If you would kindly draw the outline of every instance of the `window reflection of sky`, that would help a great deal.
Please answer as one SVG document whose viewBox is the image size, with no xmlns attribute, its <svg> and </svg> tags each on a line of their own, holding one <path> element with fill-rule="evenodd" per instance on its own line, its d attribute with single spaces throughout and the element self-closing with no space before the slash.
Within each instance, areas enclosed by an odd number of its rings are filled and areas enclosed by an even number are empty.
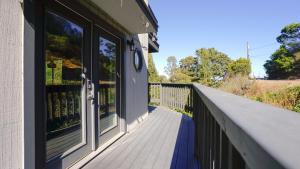
<svg viewBox="0 0 300 169">
<path fill-rule="evenodd" d="M 83 32 L 83 28 L 82 28 L 76 24 L 68 20 L 63 17 L 51 12 L 47 12 L 52 15 L 54 20 L 56 20 L 56 23 L 59 24 L 63 24 L 64 28 L 64 32 L 71 35 L 76 34 L 78 35 L 79 33 L 82 37 Z M 54 26 L 56 25 L 51 25 Z"/>
<path fill-rule="evenodd" d="M 108 40 L 101 37 L 100 38 L 100 44 L 99 53 L 102 55 L 111 59 L 114 59 L 116 56 L 116 44 Z"/>
</svg>

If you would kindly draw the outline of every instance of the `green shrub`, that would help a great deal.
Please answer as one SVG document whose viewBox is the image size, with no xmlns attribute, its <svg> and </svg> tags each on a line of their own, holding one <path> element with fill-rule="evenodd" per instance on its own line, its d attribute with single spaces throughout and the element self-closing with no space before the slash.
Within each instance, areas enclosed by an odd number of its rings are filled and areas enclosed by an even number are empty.
<svg viewBox="0 0 300 169">
<path fill-rule="evenodd" d="M 284 108 L 288 109 L 293 111 L 300 112 L 300 86 L 295 86 L 297 87 L 290 87 L 286 88 L 276 91 L 263 93 L 257 96 L 255 100 L 267 103 Z"/>
<path fill-rule="evenodd" d="M 150 101 L 149 106 L 159 106 L 160 104 L 156 102 L 151 102 Z"/>
<path fill-rule="evenodd" d="M 190 116 L 188 117 L 193 117 L 193 114 L 191 112 L 187 112 L 181 109 L 175 108 L 174 110 L 185 115 Z"/>
</svg>

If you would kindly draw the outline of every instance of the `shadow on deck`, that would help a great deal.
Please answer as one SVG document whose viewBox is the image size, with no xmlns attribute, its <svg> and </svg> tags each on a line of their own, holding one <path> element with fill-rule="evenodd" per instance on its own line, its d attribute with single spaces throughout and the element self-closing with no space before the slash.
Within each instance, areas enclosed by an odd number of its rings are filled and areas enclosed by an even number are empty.
<svg viewBox="0 0 300 169">
<path fill-rule="evenodd" d="M 114 143 L 85 166 L 84 169 L 93 169 L 97 168 L 114 169 L 200 169 L 197 161 L 194 157 L 194 126 L 193 121 L 191 118 L 166 108 L 158 107 L 149 107 L 149 116 L 145 122 L 138 126 L 136 130 L 127 134 Z"/>
</svg>

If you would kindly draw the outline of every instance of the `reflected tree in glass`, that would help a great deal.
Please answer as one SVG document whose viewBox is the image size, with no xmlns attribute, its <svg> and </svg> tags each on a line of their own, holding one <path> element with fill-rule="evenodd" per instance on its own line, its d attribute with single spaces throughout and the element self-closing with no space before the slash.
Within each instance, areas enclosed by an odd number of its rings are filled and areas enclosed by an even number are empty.
<svg viewBox="0 0 300 169">
<path fill-rule="evenodd" d="M 46 13 L 45 32 L 45 37 L 46 41 L 45 48 L 45 66 L 46 92 L 47 114 L 47 159 L 50 159 L 60 155 L 67 150 L 76 145 L 82 142 L 82 126 L 81 122 L 82 106 L 82 99 L 81 95 L 82 85 L 82 78 L 81 80 L 82 68 L 83 34 L 83 28 L 72 22 L 62 17 L 50 12 Z"/>
<path fill-rule="evenodd" d="M 100 110 L 99 114 L 100 118 L 100 133 L 104 133 L 110 129 L 116 126 L 117 126 L 116 102 L 116 56 L 117 58 L 116 44 L 104 38 L 100 37 L 99 40 L 100 43 L 99 48 L 99 68 L 100 76 L 99 74 L 100 93 L 99 97 L 100 106 Z"/>
</svg>

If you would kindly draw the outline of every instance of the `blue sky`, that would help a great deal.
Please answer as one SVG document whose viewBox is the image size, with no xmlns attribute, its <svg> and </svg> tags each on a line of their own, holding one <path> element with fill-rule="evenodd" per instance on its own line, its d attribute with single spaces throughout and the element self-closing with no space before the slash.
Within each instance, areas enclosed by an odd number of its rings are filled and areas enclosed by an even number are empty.
<svg viewBox="0 0 300 169">
<path fill-rule="evenodd" d="M 265 76 L 265 71 L 262 65 L 279 46 L 275 38 L 280 34 L 280 30 L 286 25 L 295 22 L 300 22 L 300 0 L 149 0 L 152 8 L 159 22 L 159 30 L 158 35 L 160 47 L 160 52 L 153 55 L 156 66 L 160 74 L 164 74 L 164 68 L 168 56 L 176 56 L 178 61 L 185 56 L 195 55 L 195 50 L 203 47 L 207 48 L 214 47 L 218 50 L 225 53 L 233 59 L 241 57 L 246 57 L 246 42 L 249 41 L 251 51 L 250 56 L 252 63 L 252 73 L 256 76 Z"/>
</svg>

